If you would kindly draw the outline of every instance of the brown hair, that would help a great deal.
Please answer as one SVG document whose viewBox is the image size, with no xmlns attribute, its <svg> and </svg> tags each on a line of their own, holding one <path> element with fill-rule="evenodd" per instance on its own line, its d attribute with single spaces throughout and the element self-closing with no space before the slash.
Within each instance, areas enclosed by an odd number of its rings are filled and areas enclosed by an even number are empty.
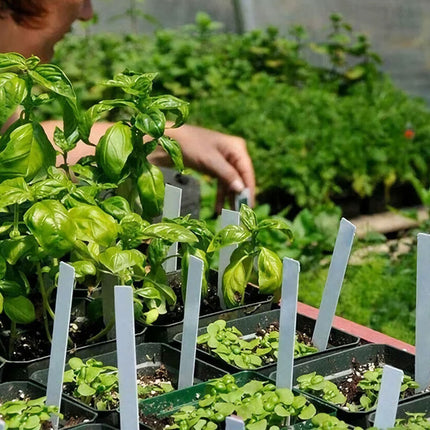
<svg viewBox="0 0 430 430">
<path fill-rule="evenodd" d="M 40 0 L 0 0 L 0 18 L 5 16 L 8 13 L 17 24 L 28 27 L 37 27 L 40 23 L 40 19 L 47 13 L 45 8 Z"/>
</svg>

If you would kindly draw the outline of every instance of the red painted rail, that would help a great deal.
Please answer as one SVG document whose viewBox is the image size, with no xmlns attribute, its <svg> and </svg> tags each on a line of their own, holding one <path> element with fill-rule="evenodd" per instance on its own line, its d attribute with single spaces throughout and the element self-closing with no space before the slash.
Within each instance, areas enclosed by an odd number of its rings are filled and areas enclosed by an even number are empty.
<svg viewBox="0 0 430 430">
<path fill-rule="evenodd" d="M 360 338 L 365 341 L 373 343 L 386 344 L 406 351 L 414 354 L 416 350 L 414 346 L 361 325 L 353 322 L 341 317 L 335 316 L 333 323 L 333 327 L 342 330 Z M 298 302 L 297 312 L 310 317 L 316 319 L 318 315 L 318 309 L 306 304 Z"/>
</svg>

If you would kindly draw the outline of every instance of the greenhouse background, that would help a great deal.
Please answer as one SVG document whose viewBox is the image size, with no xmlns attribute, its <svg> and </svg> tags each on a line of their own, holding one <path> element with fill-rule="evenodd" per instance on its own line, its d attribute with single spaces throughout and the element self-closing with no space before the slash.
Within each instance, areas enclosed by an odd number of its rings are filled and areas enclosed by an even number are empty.
<svg viewBox="0 0 430 430">
<path fill-rule="evenodd" d="M 304 26 L 314 41 L 323 39 L 328 30 L 329 17 L 332 12 L 341 13 L 357 32 L 362 32 L 369 36 L 373 49 L 382 57 L 382 68 L 390 74 L 395 83 L 412 95 L 423 97 L 430 104 L 430 3 L 426 0 L 411 0 L 407 2 L 400 0 L 229 0 L 136 0 L 119 2 L 114 0 L 95 0 L 94 4 L 98 17 L 98 23 L 91 27 L 91 31 L 98 32 L 106 31 L 124 33 L 134 29 L 138 32 L 151 33 L 156 27 L 145 15 L 154 19 L 166 28 L 176 27 L 193 22 L 197 11 L 206 11 L 213 20 L 223 23 L 224 30 L 233 32 L 258 28 L 264 28 L 270 25 L 277 26 L 282 34 L 286 34 L 292 25 L 300 24 Z M 132 8 L 136 8 L 132 13 L 128 13 Z M 77 31 L 82 31 L 78 24 Z"/>
</svg>

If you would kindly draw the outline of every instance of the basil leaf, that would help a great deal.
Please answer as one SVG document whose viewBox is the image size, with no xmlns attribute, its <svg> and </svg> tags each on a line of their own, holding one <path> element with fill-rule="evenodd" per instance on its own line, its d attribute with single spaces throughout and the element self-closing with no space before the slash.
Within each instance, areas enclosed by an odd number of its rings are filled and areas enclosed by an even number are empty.
<svg viewBox="0 0 430 430">
<path fill-rule="evenodd" d="M 149 109 L 144 113 L 139 113 L 136 117 L 135 126 L 143 133 L 157 139 L 163 136 L 165 128 L 165 124 L 166 120 L 164 114 L 160 110 L 156 109 Z"/>
<path fill-rule="evenodd" d="M 23 296 L 19 296 L 15 297 L 4 297 L 4 311 L 10 320 L 16 323 L 21 324 L 28 324 L 34 321 L 36 316 L 34 307 L 31 301 L 27 298 Z"/>
<path fill-rule="evenodd" d="M 109 247 L 114 243 L 117 237 L 119 229 L 118 225 L 114 219 L 97 206 L 86 205 L 76 206 L 69 210 L 69 215 L 76 226 L 76 238 L 85 241 L 94 242 L 104 247 Z"/>
<path fill-rule="evenodd" d="M 165 187 L 163 174 L 159 168 L 147 162 L 142 165 L 142 167 L 137 182 L 137 187 L 143 211 L 142 217 L 148 220 L 150 220 L 161 213 L 164 200 Z"/>
<path fill-rule="evenodd" d="M 13 73 L 4 73 L 0 75 L 0 126 L 4 124 L 12 115 L 23 101 L 27 95 L 26 82 Z"/>
<path fill-rule="evenodd" d="M 181 172 L 184 170 L 184 166 L 182 152 L 181 148 L 178 142 L 166 136 L 163 136 L 158 139 L 158 142 L 163 149 L 168 153 L 173 162 L 176 169 Z"/>
<path fill-rule="evenodd" d="M 218 250 L 223 247 L 241 243 L 246 241 L 251 237 L 251 233 L 244 227 L 235 225 L 229 225 L 218 232 L 212 240 L 206 252 L 213 252 Z"/>
<path fill-rule="evenodd" d="M 73 248 L 76 237 L 76 227 L 72 218 L 68 213 L 64 206 L 60 202 L 53 200 L 44 200 L 34 204 L 24 215 L 24 222 L 39 244 L 44 250 L 49 251 L 49 255 L 53 257 L 60 258 Z"/>
<path fill-rule="evenodd" d="M 129 156 L 133 149 L 131 130 L 130 127 L 120 122 L 117 122 L 109 128 L 99 142 L 96 148 L 96 160 L 109 180 L 118 181 L 120 177 Z"/>
<path fill-rule="evenodd" d="M 122 250 L 116 247 L 112 247 L 107 249 L 99 255 L 99 262 L 105 266 L 110 271 L 115 274 L 119 274 L 125 270 L 129 269 L 136 265 L 143 265 L 145 260 L 145 256 L 139 251 L 135 249 L 129 250 Z"/>
<path fill-rule="evenodd" d="M 168 241 L 172 243 L 175 242 L 192 243 L 198 241 L 197 237 L 190 231 L 184 227 L 174 223 L 165 222 L 161 223 L 157 223 L 150 225 L 144 229 L 143 234 L 144 238 L 159 238 Z"/>
<path fill-rule="evenodd" d="M 262 294 L 272 294 L 281 287 L 282 277 L 282 262 L 277 254 L 267 248 L 262 247 L 260 251 L 258 258 L 258 278 L 259 292 Z"/>
</svg>

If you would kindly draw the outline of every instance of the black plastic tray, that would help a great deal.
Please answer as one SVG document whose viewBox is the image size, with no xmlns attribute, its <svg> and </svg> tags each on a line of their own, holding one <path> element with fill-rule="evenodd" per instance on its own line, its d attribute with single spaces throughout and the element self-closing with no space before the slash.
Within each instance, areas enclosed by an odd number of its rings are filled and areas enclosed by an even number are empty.
<svg viewBox="0 0 430 430">
<path fill-rule="evenodd" d="M 425 413 L 426 417 L 430 417 L 430 393 L 426 393 L 417 398 L 410 398 L 406 399 L 398 406 L 397 410 L 396 419 L 403 418 L 407 418 L 406 412 L 413 413 Z M 369 418 L 369 421 L 373 426 L 375 418 L 375 412 L 372 412 Z"/>
<path fill-rule="evenodd" d="M 150 374 L 162 364 L 164 364 L 172 379 L 173 386 L 177 386 L 179 372 L 180 352 L 179 350 L 169 345 L 161 343 L 142 343 L 136 346 L 136 361 L 139 372 Z M 211 379 L 220 377 L 226 373 L 225 371 L 202 361 L 197 359 L 195 363 L 195 384 Z M 97 411 L 95 408 L 88 407 L 93 411 L 99 415 L 98 421 L 119 427 L 119 415 L 117 410 L 107 411 Z M 115 351 L 93 356 L 89 350 L 89 355 L 81 354 L 78 356 L 83 359 L 92 357 L 103 362 L 106 365 L 117 366 L 117 355 Z M 29 378 L 43 385 L 46 385 L 48 374 L 48 369 L 46 368 L 33 372 Z M 78 399 L 72 399 L 75 401 L 82 404 Z M 64 396 L 68 398 L 73 398 L 66 395 Z"/>
<path fill-rule="evenodd" d="M 206 383 L 201 383 L 192 387 L 164 394 L 154 398 L 142 400 L 138 403 L 141 414 L 156 415 L 160 418 L 171 415 L 183 406 L 197 404 L 198 400 L 206 393 Z M 271 379 L 255 371 L 242 371 L 234 375 L 238 386 L 242 386 L 251 380 L 260 380 L 265 381 Z M 335 410 L 332 406 L 306 395 L 310 402 L 314 404 L 318 413 L 323 412 L 330 414 L 334 414 Z M 150 429 L 152 428 L 141 422 L 140 429 Z M 298 390 L 292 390 L 297 394 Z"/>
<path fill-rule="evenodd" d="M 29 381 L 8 381 L 0 384 L 0 402 L 10 401 L 19 397 L 21 391 L 23 392 L 32 399 L 40 398 L 46 395 L 46 388 L 36 383 Z M 66 419 L 73 416 L 81 417 L 85 419 L 87 424 L 94 422 L 97 417 L 97 413 L 84 406 L 83 406 L 76 402 L 63 397 L 61 401 L 60 411 Z M 64 420 L 60 420 L 59 427 L 63 427 Z M 77 426 L 67 427 L 68 428 L 77 428 Z"/>
<path fill-rule="evenodd" d="M 227 324 L 228 327 L 234 326 L 245 335 L 254 333 L 258 327 L 265 328 L 275 321 L 279 321 L 280 309 L 270 311 L 228 321 Z M 333 328 L 330 333 L 328 349 L 295 359 L 296 363 L 308 361 L 320 356 L 347 348 L 355 346 L 359 343 L 359 338 L 337 329 Z M 237 372 L 243 370 L 237 366 L 227 363 L 220 358 L 208 353 L 197 347 L 197 355 L 202 359 L 224 369 L 230 372 Z M 315 324 L 315 320 L 306 316 L 301 314 L 297 314 L 296 326 L 296 330 L 312 336 Z M 272 363 L 258 368 L 254 370 L 266 375 L 269 375 L 276 370 L 276 363 Z M 174 336 L 174 341 L 180 345 L 182 341 L 182 332 Z M 198 329 L 198 335 L 206 333 L 206 327 Z"/>
<path fill-rule="evenodd" d="M 347 375 L 351 368 L 351 363 L 353 359 L 359 363 L 378 362 L 382 364 L 387 364 L 400 369 L 409 376 L 414 377 L 415 356 L 405 351 L 387 345 L 379 344 L 367 344 L 350 349 L 341 351 L 302 363 L 295 364 L 293 374 L 293 381 L 296 383 L 297 378 L 302 375 L 315 372 L 334 381 Z M 374 410 L 353 412 L 344 409 L 338 406 L 332 405 L 337 411 L 338 418 L 343 420 L 349 424 L 365 427 L 370 425 L 370 416 Z M 415 398 L 421 397 L 427 394 L 419 393 L 406 399 L 399 400 L 400 404 Z M 276 379 L 276 373 L 273 373 L 269 376 Z M 317 397 L 312 395 L 313 399 Z"/>
</svg>

